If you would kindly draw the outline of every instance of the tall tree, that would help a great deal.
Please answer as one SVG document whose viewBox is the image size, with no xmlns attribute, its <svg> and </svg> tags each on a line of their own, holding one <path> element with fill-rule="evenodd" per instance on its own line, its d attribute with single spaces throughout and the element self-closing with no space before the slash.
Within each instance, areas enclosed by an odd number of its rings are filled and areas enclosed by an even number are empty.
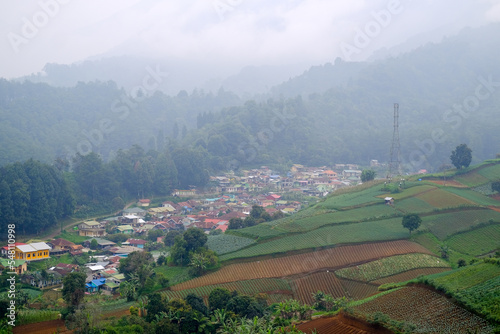
<svg viewBox="0 0 500 334">
<path fill-rule="evenodd" d="M 408 214 L 404 216 L 403 215 L 402 223 L 403 227 L 408 229 L 410 233 L 410 236 L 412 231 L 418 229 L 422 221 L 422 220 L 419 215 L 415 214 Z"/>
<path fill-rule="evenodd" d="M 367 182 L 373 180 L 374 180 L 376 173 L 374 170 L 363 170 L 361 176 L 361 181 L 363 182 Z"/>
<path fill-rule="evenodd" d="M 62 292 L 64 300 L 73 307 L 77 307 L 83 299 L 85 291 L 85 285 L 86 277 L 85 273 L 81 272 L 73 272 L 66 275 L 63 279 L 63 288 Z"/>
<path fill-rule="evenodd" d="M 461 144 L 456 147 L 456 148 L 451 154 L 450 158 L 453 165 L 458 169 L 467 168 L 470 164 L 472 160 L 472 153 L 471 155 L 472 150 L 465 144 Z"/>
</svg>

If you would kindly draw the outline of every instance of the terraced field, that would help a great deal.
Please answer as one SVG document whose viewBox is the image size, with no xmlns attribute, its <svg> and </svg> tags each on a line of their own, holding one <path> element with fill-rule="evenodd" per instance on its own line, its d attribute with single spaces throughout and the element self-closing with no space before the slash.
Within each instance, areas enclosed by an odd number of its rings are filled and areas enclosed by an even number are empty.
<svg viewBox="0 0 500 334">
<path fill-rule="evenodd" d="M 485 209 L 487 210 L 468 210 L 446 213 L 423 217 L 423 221 L 422 224 L 429 229 L 439 239 L 443 240 L 450 236 L 459 232 L 466 231 L 482 223 L 487 223 L 491 220 L 495 222 L 500 222 L 500 213 L 493 210 Z"/>
<path fill-rule="evenodd" d="M 317 319 L 298 325 L 297 329 L 305 333 L 330 334 L 328 333 L 349 334 L 360 334 L 377 333 L 379 332 L 372 328 L 364 328 L 367 326 L 363 324 L 358 324 L 358 326 L 352 321 L 348 323 L 345 322 L 337 316 L 333 318 L 321 318 Z M 384 333 L 384 331 L 380 331 Z"/>
<path fill-rule="evenodd" d="M 266 242 L 260 243 L 245 249 L 224 255 L 219 258 L 223 261 L 239 258 L 245 258 L 270 254 L 281 253 L 296 250 L 316 248 L 341 244 L 378 241 L 403 239 L 408 237 L 408 231 L 402 227 L 401 218 L 394 218 L 377 221 L 352 224 L 329 226 L 314 230 L 309 232 L 292 235 Z"/>
<path fill-rule="evenodd" d="M 401 213 L 396 210 L 393 207 L 384 204 L 372 205 L 367 207 L 363 207 L 345 211 L 337 211 L 328 213 L 312 215 L 304 218 L 287 221 L 277 226 L 282 229 L 291 232 L 303 232 L 312 230 L 327 225 L 344 223 L 349 222 L 361 222 L 369 220 L 381 219 L 396 216 L 401 216 Z"/>
<path fill-rule="evenodd" d="M 257 279 L 212 285 L 208 285 L 195 288 L 181 290 L 163 291 L 162 294 L 170 298 L 184 298 L 191 293 L 201 297 L 206 301 L 211 291 L 216 288 L 224 288 L 230 291 L 236 291 L 243 294 L 250 295 L 254 295 L 258 293 L 265 293 L 270 296 L 274 294 L 279 295 L 271 297 L 274 303 L 276 300 L 283 301 L 283 296 L 287 296 L 288 298 L 292 298 L 292 290 L 290 284 L 286 280 L 270 278 L 263 279 Z"/>
<path fill-rule="evenodd" d="M 448 187 L 450 188 L 446 188 L 447 193 L 448 192 L 453 193 L 464 198 L 473 202 L 479 205 L 488 206 L 500 206 L 500 205 L 499 201 L 469 189 L 467 189 Z"/>
<path fill-rule="evenodd" d="M 323 269 L 338 269 L 347 265 L 369 261 L 384 257 L 410 253 L 425 253 L 430 254 L 430 252 L 420 245 L 404 240 L 397 241 L 373 243 L 338 247 L 314 252 L 245 263 L 241 263 L 231 264 L 223 267 L 218 271 L 172 286 L 171 289 L 175 291 L 209 285 L 261 278 L 274 278 L 290 276 L 303 273 L 314 272 Z"/>
<path fill-rule="evenodd" d="M 230 253 L 255 243 L 255 240 L 248 238 L 240 237 L 228 234 L 220 234 L 222 235 L 208 236 L 207 243 L 207 247 L 212 250 L 219 255 Z"/>
<path fill-rule="evenodd" d="M 392 276 L 400 273 L 415 269 L 422 268 L 439 267 L 450 268 L 449 264 L 437 257 L 426 254 L 413 253 L 389 257 L 359 265 L 338 270 L 334 273 L 340 277 L 365 282 L 371 282 L 388 276 Z"/>
<path fill-rule="evenodd" d="M 420 268 L 407 271 L 394 275 L 385 277 L 377 280 L 372 281 L 371 283 L 379 285 L 390 283 L 394 283 L 405 282 L 416 278 L 420 276 L 430 275 L 444 272 L 452 270 L 448 267 L 436 267 L 434 268 Z"/>
<path fill-rule="evenodd" d="M 312 306 L 314 302 L 311 294 L 321 291 L 336 298 L 346 296 L 346 293 L 340 281 L 333 272 L 323 271 L 292 280 L 291 286 L 294 293 L 294 297 L 299 300 Z"/>
<path fill-rule="evenodd" d="M 454 304 L 445 297 L 426 288 L 416 287 L 406 287 L 379 297 L 358 306 L 354 307 L 355 312 L 368 316 L 372 315 L 378 312 L 388 315 L 391 319 L 414 324 L 419 332 L 428 333 L 468 333 L 472 332 L 487 333 L 492 333 L 493 329 L 487 321 L 460 307 Z"/>
<path fill-rule="evenodd" d="M 323 202 L 318 204 L 316 208 L 329 210 L 333 209 L 338 210 L 343 208 L 350 207 L 366 205 L 372 203 L 383 203 L 382 199 L 376 197 L 382 194 L 382 185 L 378 185 L 361 191 L 336 195 L 329 197 Z"/>
<path fill-rule="evenodd" d="M 399 200 L 395 201 L 395 208 L 401 211 L 406 214 L 411 213 L 418 213 L 416 214 L 432 212 L 435 208 L 423 200 L 415 197 L 405 198 L 407 199 Z"/>
<path fill-rule="evenodd" d="M 360 300 L 368 297 L 378 293 L 378 286 L 374 284 L 355 281 L 347 279 L 339 279 L 343 287 L 346 292 L 347 297 L 352 300 Z"/>
<path fill-rule="evenodd" d="M 472 201 L 464 198 L 455 194 L 447 192 L 446 190 L 436 188 L 436 189 L 429 191 L 423 193 L 416 196 L 418 198 L 424 201 L 430 205 L 436 208 L 448 208 L 457 207 L 461 205 L 471 205 L 476 204 Z"/>
<path fill-rule="evenodd" d="M 476 229 L 468 232 L 457 234 L 447 239 L 446 242 L 450 247 L 462 253 L 474 256 L 477 256 L 489 253 L 500 248 L 500 224 L 496 224 Z"/>
</svg>

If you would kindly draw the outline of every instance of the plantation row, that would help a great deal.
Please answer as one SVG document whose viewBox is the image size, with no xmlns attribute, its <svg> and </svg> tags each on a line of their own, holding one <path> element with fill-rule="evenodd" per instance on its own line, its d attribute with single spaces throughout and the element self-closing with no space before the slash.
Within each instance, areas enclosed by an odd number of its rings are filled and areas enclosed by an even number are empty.
<svg viewBox="0 0 500 334">
<path fill-rule="evenodd" d="M 439 239 L 443 240 L 450 236 L 459 232 L 466 231 L 478 225 L 493 222 L 500 222 L 500 212 L 488 209 L 481 209 L 477 210 L 467 210 L 455 212 L 439 214 L 423 217 L 423 221 L 422 224 L 426 227 Z"/>
<path fill-rule="evenodd" d="M 414 253 L 415 254 L 407 254 L 389 257 L 363 264 L 358 266 L 350 267 L 338 270 L 335 272 L 339 277 L 366 282 L 372 281 L 397 274 L 414 269 L 430 267 L 451 267 L 446 262 L 441 259 L 431 255 Z"/>
<path fill-rule="evenodd" d="M 292 288 L 295 298 L 312 306 L 313 302 L 312 294 L 321 291 L 336 298 L 347 296 L 346 292 L 340 281 L 333 272 L 321 271 L 323 272 L 316 273 L 292 280 Z"/>
<path fill-rule="evenodd" d="M 345 246 L 307 253 L 246 263 L 241 263 L 231 264 L 223 267 L 217 271 L 179 284 L 172 287 L 172 290 L 179 290 L 196 287 L 251 279 L 277 277 L 284 277 L 298 274 L 306 272 L 313 272 L 322 269 L 337 269 L 346 266 L 350 264 L 363 262 L 389 256 L 410 253 L 424 253 L 431 254 L 425 248 L 415 243 L 404 240 L 397 241 Z"/>
<path fill-rule="evenodd" d="M 366 316 L 380 312 L 386 315 L 391 319 L 399 321 L 409 322 L 415 325 L 419 332 L 428 333 L 468 333 L 472 332 L 487 333 L 492 333 L 493 329 L 485 320 L 464 309 L 457 306 L 443 296 L 426 288 L 414 287 L 406 287 L 379 297 L 355 307 L 355 312 L 360 313 Z"/>
<path fill-rule="evenodd" d="M 208 236 L 207 243 L 207 247 L 212 250 L 219 255 L 220 255 L 232 252 L 248 246 L 256 242 L 255 240 L 247 238 L 241 237 L 236 236 L 228 234 L 219 234 L 221 235 Z"/>
<path fill-rule="evenodd" d="M 408 231 L 401 225 L 401 218 L 394 218 L 384 220 L 352 224 L 328 226 L 308 232 L 299 234 L 292 235 L 266 242 L 263 242 L 247 248 L 232 253 L 226 254 L 220 257 L 222 261 L 239 258 L 246 258 L 270 254 L 281 253 L 296 250 L 315 248 L 343 244 L 365 242 L 404 239 L 408 237 Z"/>
<path fill-rule="evenodd" d="M 334 318 L 320 318 L 298 325 L 297 329 L 305 333 L 331 333 L 354 334 L 365 334 L 369 332 L 346 324 L 339 320 L 338 316 Z"/>
<path fill-rule="evenodd" d="M 492 252 L 500 246 L 500 224 L 496 224 L 476 229 L 468 232 L 453 235 L 445 241 L 451 248 L 465 254 L 476 256 L 486 254 Z"/>
<path fill-rule="evenodd" d="M 375 280 L 370 283 L 380 285 L 390 283 L 394 283 L 405 282 L 416 278 L 420 276 L 430 275 L 445 272 L 452 269 L 448 267 L 436 267 L 432 268 L 420 268 L 411 270 L 394 275 Z"/>
</svg>

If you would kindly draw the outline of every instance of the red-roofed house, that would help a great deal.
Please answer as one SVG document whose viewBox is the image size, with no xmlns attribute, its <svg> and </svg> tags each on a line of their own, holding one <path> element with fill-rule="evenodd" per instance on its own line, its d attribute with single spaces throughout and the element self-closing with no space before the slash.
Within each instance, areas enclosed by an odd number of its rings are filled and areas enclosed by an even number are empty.
<svg viewBox="0 0 500 334">
<path fill-rule="evenodd" d="M 7 257 L 8 255 L 9 246 L 8 245 L 1 248 L 1 256 L 3 257 Z M 14 250 L 16 246 L 25 245 L 26 245 L 25 243 L 17 242 L 13 244 L 12 244 L 11 248 L 12 252 Z"/>
<path fill-rule="evenodd" d="M 151 200 L 149 199 L 140 199 L 137 204 L 140 206 L 146 207 L 150 205 Z"/>
<path fill-rule="evenodd" d="M 228 224 L 222 224 L 220 225 L 216 225 L 218 226 L 214 229 L 218 230 L 222 230 L 220 231 L 225 232 L 227 229 L 228 228 Z"/>
</svg>

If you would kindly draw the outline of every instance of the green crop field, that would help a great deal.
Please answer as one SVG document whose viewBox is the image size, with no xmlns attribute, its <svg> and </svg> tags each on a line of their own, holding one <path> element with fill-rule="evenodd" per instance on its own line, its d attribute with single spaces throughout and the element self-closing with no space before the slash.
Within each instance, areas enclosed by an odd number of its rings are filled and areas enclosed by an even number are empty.
<svg viewBox="0 0 500 334">
<path fill-rule="evenodd" d="M 435 208 L 426 202 L 418 198 L 414 197 L 410 198 L 408 198 L 401 200 L 396 200 L 395 203 L 395 208 L 405 213 L 423 213 L 432 212 Z"/>
<path fill-rule="evenodd" d="M 378 221 L 350 224 L 329 226 L 321 228 L 308 232 L 289 236 L 257 244 L 241 250 L 220 256 L 220 260 L 225 260 L 257 256 L 303 249 L 314 248 L 342 244 L 372 241 L 377 241 L 403 239 L 407 238 L 409 234 L 407 229 L 402 228 L 401 218 L 393 218 Z"/>
<path fill-rule="evenodd" d="M 481 175 L 476 171 L 472 171 L 468 173 L 467 174 L 455 176 L 454 179 L 459 182 L 469 187 L 474 187 L 479 186 L 488 182 L 489 182 L 489 179 Z"/>
<path fill-rule="evenodd" d="M 382 199 L 376 197 L 383 193 L 381 189 L 383 185 L 378 185 L 371 188 L 366 189 L 361 191 L 336 195 L 329 197 L 323 202 L 318 204 L 316 208 L 332 210 L 333 209 L 337 210 L 345 207 L 349 207 L 365 205 L 371 203 L 383 203 Z"/>
<path fill-rule="evenodd" d="M 385 197 L 392 197 L 396 200 L 399 200 L 415 196 L 419 194 L 424 193 L 431 190 L 437 189 L 437 187 L 430 185 L 424 185 L 426 184 L 422 185 L 415 186 L 405 189 L 400 193 L 393 194 L 389 194 L 387 193 L 382 196 Z"/>
<path fill-rule="evenodd" d="M 487 281 L 500 275 L 500 266 L 494 264 L 481 262 L 454 270 L 449 272 L 428 276 L 428 280 L 430 284 L 436 287 L 440 286 L 450 292 L 454 292 L 467 289 Z"/>
<path fill-rule="evenodd" d="M 375 205 L 344 211 L 339 211 L 328 213 L 315 215 L 291 221 L 285 222 L 278 226 L 291 232 L 300 232 L 313 230 L 326 225 L 350 222 L 359 222 L 378 219 L 388 218 L 401 215 L 403 214 L 392 207 L 384 204 Z"/>
<path fill-rule="evenodd" d="M 500 180 L 500 164 L 496 164 L 489 166 L 485 167 L 478 170 L 477 173 L 486 178 L 490 181 L 495 181 Z"/>
<path fill-rule="evenodd" d="M 428 216 L 422 218 L 422 224 L 430 230 L 435 236 L 441 240 L 443 240 L 452 235 L 462 231 L 466 231 L 482 223 L 487 223 L 491 220 L 495 222 L 500 222 L 500 213 L 493 210 L 485 209 L 487 210 L 468 210 L 439 214 Z"/>
<path fill-rule="evenodd" d="M 471 201 L 452 193 L 448 192 L 445 190 L 436 188 L 436 189 L 421 194 L 416 197 L 426 202 L 430 205 L 436 208 L 446 208 L 457 207 L 461 205 L 471 205 L 476 204 Z"/>
<path fill-rule="evenodd" d="M 469 200 L 479 205 L 490 206 L 500 206 L 500 201 L 496 200 L 469 189 L 457 188 L 450 187 L 446 189 L 447 191 L 453 193 Z"/>
<path fill-rule="evenodd" d="M 473 309 L 478 310 L 478 312 L 482 314 L 488 319 L 498 322 L 500 322 L 500 274 L 498 276 L 472 287 L 456 293 L 456 297 Z"/>
<path fill-rule="evenodd" d="M 447 239 L 446 242 L 450 247 L 462 253 L 475 256 L 486 254 L 500 248 L 500 224 L 497 224 L 479 228 L 468 232 L 457 234 Z"/>
<path fill-rule="evenodd" d="M 229 253 L 240 249 L 255 243 L 255 240 L 247 238 L 241 237 L 236 236 L 228 234 L 222 234 L 220 235 L 212 236 L 208 236 L 207 243 L 207 247 L 212 250 L 219 255 Z"/>
<path fill-rule="evenodd" d="M 403 272 L 419 268 L 440 267 L 451 267 L 443 260 L 432 255 L 415 253 L 416 254 L 407 254 L 389 257 L 353 267 L 350 267 L 338 270 L 335 272 L 339 277 L 366 282 L 370 282 L 385 277 L 394 275 Z"/>
<path fill-rule="evenodd" d="M 239 234 L 245 237 L 254 238 L 254 239 L 261 238 L 272 238 L 281 235 L 285 234 L 288 232 L 276 226 L 272 225 L 268 223 L 262 223 L 251 227 L 244 228 L 239 230 L 235 230 L 237 234 Z"/>
</svg>

